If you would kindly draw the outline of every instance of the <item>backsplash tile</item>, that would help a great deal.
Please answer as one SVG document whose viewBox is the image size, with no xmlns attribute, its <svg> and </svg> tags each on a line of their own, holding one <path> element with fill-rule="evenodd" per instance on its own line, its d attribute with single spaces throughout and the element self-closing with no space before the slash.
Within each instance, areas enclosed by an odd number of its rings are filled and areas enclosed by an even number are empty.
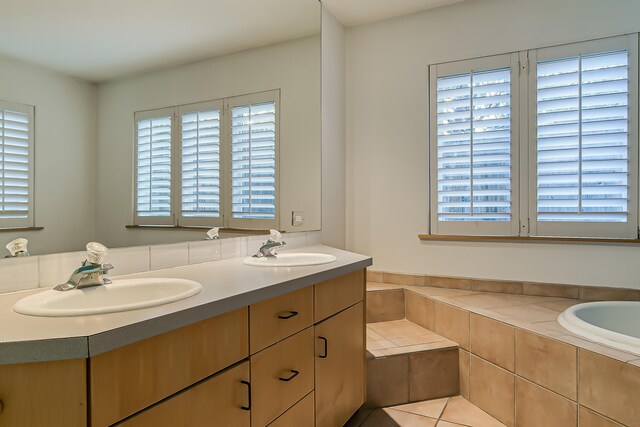
<svg viewBox="0 0 640 427">
<path fill-rule="evenodd" d="M 104 262 L 109 263 L 113 265 L 113 270 L 109 272 L 109 276 L 117 276 L 142 272 L 149 271 L 150 267 L 150 250 L 149 246 L 141 246 L 137 247 L 129 247 L 110 249 L 105 258 Z"/>
<path fill-rule="evenodd" d="M 237 238 L 221 239 L 221 259 L 227 259 L 244 256 L 247 256 L 248 252 L 248 237 L 235 237 Z"/>
<path fill-rule="evenodd" d="M 307 244 L 308 246 L 315 245 L 320 245 L 321 243 L 321 232 L 319 231 L 313 231 L 311 232 L 307 232 Z"/>
<path fill-rule="evenodd" d="M 287 233 L 283 235 L 283 239 L 287 244 L 286 249 L 292 249 L 307 246 L 307 240 L 306 233 L 302 232 L 298 232 L 296 233 Z"/>
<path fill-rule="evenodd" d="M 213 261 L 221 259 L 221 240 L 204 240 L 202 241 L 188 242 L 189 260 L 188 259 L 189 264 L 193 264 Z"/>
<path fill-rule="evenodd" d="M 39 256 L 39 287 L 46 287 L 55 286 L 67 281 L 74 270 L 77 269 L 86 258 L 86 252 L 82 251 L 74 252 L 52 254 Z"/>
<path fill-rule="evenodd" d="M 34 256 L 32 257 L 27 257 L 7 258 L 0 261 L 0 293 L 30 289 L 38 287 L 39 281 L 39 257 Z"/>
<path fill-rule="evenodd" d="M 189 264 L 189 248 L 187 242 L 183 243 L 171 244 L 150 246 L 150 269 L 152 270 L 175 267 Z"/>
<path fill-rule="evenodd" d="M 247 254 L 252 255 L 256 253 L 259 249 L 269 238 L 269 234 L 265 234 L 261 235 L 253 235 L 247 237 L 248 247 Z"/>
</svg>

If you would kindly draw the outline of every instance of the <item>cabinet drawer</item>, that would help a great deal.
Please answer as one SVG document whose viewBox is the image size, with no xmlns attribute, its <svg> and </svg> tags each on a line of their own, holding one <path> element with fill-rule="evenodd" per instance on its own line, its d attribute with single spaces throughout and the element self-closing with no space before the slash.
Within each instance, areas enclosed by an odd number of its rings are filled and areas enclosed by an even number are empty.
<svg viewBox="0 0 640 427">
<path fill-rule="evenodd" d="M 267 425 L 306 395 L 314 389 L 314 338 L 313 327 L 310 327 L 286 339 L 273 346 L 251 356 L 251 379 L 253 394 L 252 402 L 251 421 L 252 427 L 263 427 Z"/>
<path fill-rule="evenodd" d="M 249 404 L 248 387 L 243 381 L 249 382 L 249 362 L 245 362 L 206 380 L 119 424 L 122 427 L 170 427 L 209 426 L 218 425 L 223 426 L 250 427 L 250 413 L 248 409 L 242 409 Z"/>
<path fill-rule="evenodd" d="M 365 283 L 365 270 L 360 270 L 355 272 L 320 283 L 314 286 L 314 302 L 315 306 L 314 313 L 314 323 L 319 322 L 346 308 L 351 306 L 364 299 Z"/>
<path fill-rule="evenodd" d="M 96 356 L 90 359 L 90 382 L 91 426 L 98 427 L 110 425 L 151 405 L 239 361 L 248 356 L 248 307 L 240 309 Z"/>
<path fill-rule="evenodd" d="M 255 353 L 312 325 L 313 321 L 313 287 L 307 287 L 250 306 L 250 353 Z"/>
<path fill-rule="evenodd" d="M 314 427 L 314 393 L 312 392 L 306 396 L 300 401 L 270 424 L 269 427 Z"/>
</svg>

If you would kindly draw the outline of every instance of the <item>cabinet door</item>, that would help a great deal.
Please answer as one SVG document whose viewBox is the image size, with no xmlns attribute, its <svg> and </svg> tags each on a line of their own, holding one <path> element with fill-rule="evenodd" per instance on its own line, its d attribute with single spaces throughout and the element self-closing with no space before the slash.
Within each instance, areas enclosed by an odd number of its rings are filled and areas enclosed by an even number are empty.
<svg viewBox="0 0 640 427">
<path fill-rule="evenodd" d="M 361 302 L 339 313 L 315 326 L 316 345 L 315 372 L 316 383 L 315 387 L 316 401 L 316 427 L 332 427 L 344 425 L 347 421 L 364 402 L 365 396 L 365 371 L 364 304 Z"/>
<path fill-rule="evenodd" d="M 118 425 L 124 427 L 162 427 L 223 426 L 250 427 L 249 396 L 249 387 L 247 383 L 249 379 L 249 361 L 241 364 L 214 376 L 181 393 L 126 420 Z"/>
<path fill-rule="evenodd" d="M 65 427 L 81 427 L 87 425 L 86 384 L 86 360 L 82 359 L 6 365 L 0 365 L 0 427 L 30 426 Z"/>
</svg>

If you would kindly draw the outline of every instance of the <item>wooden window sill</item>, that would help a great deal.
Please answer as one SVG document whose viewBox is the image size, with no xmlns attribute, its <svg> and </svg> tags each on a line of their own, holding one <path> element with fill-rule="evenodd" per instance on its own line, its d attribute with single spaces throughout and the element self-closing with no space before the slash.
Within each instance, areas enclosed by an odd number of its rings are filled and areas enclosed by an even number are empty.
<svg viewBox="0 0 640 427">
<path fill-rule="evenodd" d="M 418 239 L 425 241 L 454 241 L 487 242 L 529 242 L 552 243 L 556 242 L 563 243 L 605 243 L 626 244 L 640 244 L 640 239 L 622 239 L 600 238 L 557 237 L 535 237 L 513 236 L 475 236 L 453 235 L 439 235 L 419 234 Z"/>
<path fill-rule="evenodd" d="M 145 230 L 149 229 L 156 230 L 188 231 L 200 231 L 200 232 L 209 230 L 214 227 L 204 226 L 177 226 L 169 225 L 165 226 L 161 225 L 127 225 L 124 227 L 128 229 Z M 251 229 L 227 228 L 219 228 L 219 232 L 224 232 L 241 234 L 254 235 L 269 234 L 271 230 Z M 280 231 L 281 233 L 285 233 L 285 231 Z"/>
<path fill-rule="evenodd" d="M 0 228 L 0 232 L 13 232 L 32 231 L 39 231 L 44 229 L 44 227 L 37 227 L 33 226 L 35 227 L 25 227 L 5 228 Z"/>
</svg>

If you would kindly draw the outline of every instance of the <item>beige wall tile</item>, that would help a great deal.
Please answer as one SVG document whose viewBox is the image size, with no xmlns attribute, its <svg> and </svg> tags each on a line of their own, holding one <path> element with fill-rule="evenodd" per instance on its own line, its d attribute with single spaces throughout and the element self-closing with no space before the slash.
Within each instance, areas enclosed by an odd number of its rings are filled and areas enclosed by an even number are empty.
<svg viewBox="0 0 640 427">
<path fill-rule="evenodd" d="M 580 405 L 578 413 L 578 427 L 623 427 L 622 425 L 606 418 Z"/>
<path fill-rule="evenodd" d="M 459 349 L 459 366 L 460 388 L 460 395 L 466 399 L 469 399 L 469 389 L 470 353 L 462 349 Z"/>
<path fill-rule="evenodd" d="M 494 292 L 516 294 L 522 294 L 523 290 L 523 283 L 515 281 L 488 280 L 478 279 L 472 279 L 471 284 L 471 288 L 473 291 Z"/>
<path fill-rule="evenodd" d="M 470 314 L 470 351 L 475 354 L 501 367 L 513 372 L 514 368 L 514 336 L 515 332 L 514 327 L 505 324 L 476 314 Z"/>
<path fill-rule="evenodd" d="M 450 305 L 435 301 L 435 332 L 457 343 L 465 350 L 469 350 L 469 312 L 465 310 L 459 309 Z"/>
<path fill-rule="evenodd" d="M 390 283 L 406 285 L 414 285 L 421 286 L 425 285 L 425 275 L 406 274 L 398 273 L 393 273 L 383 272 L 383 281 L 386 283 Z"/>
<path fill-rule="evenodd" d="M 383 322 L 385 321 L 400 320 L 405 318 L 405 306 L 404 289 L 392 289 L 394 290 L 374 291 L 369 291 L 366 293 L 367 301 L 367 323 Z"/>
<path fill-rule="evenodd" d="M 583 286 L 580 290 L 580 299 L 589 301 L 606 300 L 621 300 L 640 301 L 640 290 L 619 288 L 597 287 Z"/>
<path fill-rule="evenodd" d="M 375 282 L 380 283 L 378 282 L 383 282 L 383 272 L 367 269 L 366 272 L 366 281 L 369 282 Z"/>
<path fill-rule="evenodd" d="M 515 357 L 516 361 L 516 374 L 573 400 L 577 400 L 577 349 L 573 346 L 522 330 L 517 328 L 516 333 Z"/>
<path fill-rule="evenodd" d="M 476 405 L 481 409 L 494 417 L 509 427 L 515 426 L 515 376 L 511 373 L 472 354 L 470 356 L 470 401 Z"/>
<path fill-rule="evenodd" d="M 438 276 L 426 276 L 426 286 L 457 289 L 467 290 L 471 290 L 471 279 L 465 278 L 448 277 Z"/>
<path fill-rule="evenodd" d="M 547 390 L 526 380 L 516 377 L 516 425 L 519 427 L 563 427 L 576 426 L 577 420 L 577 404 L 574 402 Z"/>
<path fill-rule="evenodd" d="M 430 298 L 420 295 L 412 291 L 407 290 L 405 293 L 405 302 L 406 318 L 411 321 L 423 327 L 432 331 L 435 330 L 435 301 Z"/>
<path fill-rule="evenodd" d="M 409 359 L 409 397 L 410 401 L 418 401 L 450 396 L 454 396 L 459 394 L 459 367 L 458 348 L 432 351 L 410 354 Z"/>
<path fill-rule="evenodd" d="M 406 355 L 394 356 L 367 360 L 367 399 L 366 406 L 371 407 L 380 407 L 400 404 L 409 402 L 409 386 L 408 382 L 409 368 L 409 357 Z"/>
<path fill-rule="evenodd" d="M 639 403 L 640 391 L 640 368 L 588 351 L 580 349 L 579 354 L 579 371 L 580 375 L 579 394 L 579 403 L 618 422 L 634 427 L 640 426 L 640 407 Z"/>
<path fill-rule="evenodd" d="M 571 298 L 575 299 L 579 298 L 580 286 L 539 283 L 525 282 L 523 284 L 523 294 L 527 295 Z"/>
</svg>

